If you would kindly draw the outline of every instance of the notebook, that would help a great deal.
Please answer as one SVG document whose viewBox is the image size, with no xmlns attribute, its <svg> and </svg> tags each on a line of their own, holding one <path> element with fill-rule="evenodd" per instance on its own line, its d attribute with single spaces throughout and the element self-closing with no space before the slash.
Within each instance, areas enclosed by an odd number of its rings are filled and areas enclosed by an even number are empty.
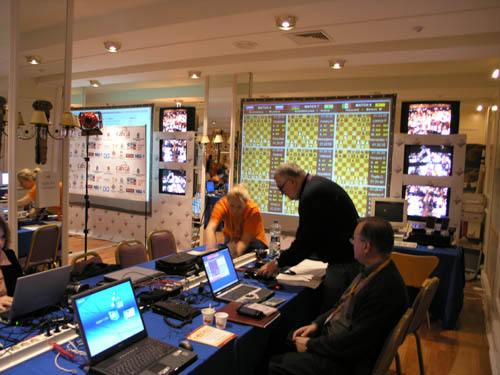
<svg viewBox="0 0 500 375">
<path fill-rule="evenodd" d="M 260 302 L 274 295 L 274 291 L 241 283 L 236 272 L 228 247 L 220 250 L 207 254 L 202 257 L 204 269 L 213 295 L 216 300 L 227 302 L 235 301 L 243 303 L 252 302 Z"/>
<path fill-rule="evenodd" d="M 130 278 L 133 285 L 143 282 L 158 278 L 161 278 L 166 276 L 164 272 L 152 269 L 142 267 L 138 266 L 133 266 L 127 268 L 109 273 L 103 276 L 106 281 L 116 281 L 128 278 Z"/>
<path fill-rule="evenodd" d="M 89 290 L 74 297 L 72 301 L 80 332 L 87 353 L 90 366 L 89 373 L 106 375 L 125 374 L 175 374 L 196 360 L 197 354 L 191 351 L 174 346 L 152 338 L 148 337 L 143 318 L 138 307 L 130 279 L 124 279 Z"/>
<path fill-rule="evenodd" d="M 17 279 L 13 300 L 10 310 L 3 311 L 0 316 L 0 320 L 8 324 L 13 323 L 20 318 L 43 308 L 58 304 L 61 300 L 64 294 L 70 279 L 71 265 L 49 270 L 28 275 Z"/>
</svg>

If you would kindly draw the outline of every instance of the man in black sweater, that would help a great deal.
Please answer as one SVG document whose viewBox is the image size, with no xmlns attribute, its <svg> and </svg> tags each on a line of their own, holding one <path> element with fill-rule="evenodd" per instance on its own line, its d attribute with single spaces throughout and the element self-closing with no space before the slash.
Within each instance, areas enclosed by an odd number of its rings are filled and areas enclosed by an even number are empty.
<svg viewBox="0 0 500 375">
<path fill-rule="evenodd" d="M 324 311 L 339 299 L 343 292 L 358 272 L 359 264 L 354 260 L 353 248 L 349 240 L 357 223 L 358 216 L 355 206 L 346 192 L 337 184 L 323 177 L 309 175 L 295 163 L 284 163 L 279 166 L 275 173 L 274 178 L 278 188 L 284 195 L 293 200 L 299 200 L 299 224 L 295 239 L 288 250 L 282 252 L 277 261 L 267 263 L 258 271 L 262 275 L 269 276 L 277 272 L 279 267 L 293 266 L 307 258 L 314 257 L 328 264 L 321 292 L 322 296 L 321 311 Z"/>
<path fill-rule="evenodd" d="M 296 351 L 272 357 L 269 366 L 269 374 L 332 375 L 353 375 L 370 373 L 388 335 L 408 308 L 408 299 L 404 282 L 390 256 L 393 246 L 393 229 L 385 219 L 371 217 L 362 220 L 358 225 L 351 240 L 354 246 L 355 257 L 363 265 L 363 269 L 345 291 L 340 300 L 333 308 L 321 315 L 311 324 L 300 328 L 293 332 L 292 338 Z"/>
</svg>

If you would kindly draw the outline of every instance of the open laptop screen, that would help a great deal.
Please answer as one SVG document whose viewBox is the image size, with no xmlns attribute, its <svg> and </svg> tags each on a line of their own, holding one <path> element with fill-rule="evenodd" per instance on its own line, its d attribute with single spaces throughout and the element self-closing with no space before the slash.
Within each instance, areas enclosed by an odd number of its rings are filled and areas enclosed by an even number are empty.
<svg viewBox="0 0 500 375">
<path fill-rule="evenodd" d="M 203 256 L 203 261 L 208 280 L 214 294 L 238 282 L 238 277 L 232 261 L 228 247 L 223 249 Z"/>
<path fill-rule="evenodd" d="M 77 296 L 74 301 L 75 312 L 78 318 L 82 332 L 89 352 L 93 358 L 108 349 L 128 339 L 137 334 L 145 331 L 145 329 L 140 312 L 138 308 L 130 280 L 127 279 L 120 282 L 114 283 L 109 287 L 93 292 L 85 293 L 80 297 Z"/>
</svg>

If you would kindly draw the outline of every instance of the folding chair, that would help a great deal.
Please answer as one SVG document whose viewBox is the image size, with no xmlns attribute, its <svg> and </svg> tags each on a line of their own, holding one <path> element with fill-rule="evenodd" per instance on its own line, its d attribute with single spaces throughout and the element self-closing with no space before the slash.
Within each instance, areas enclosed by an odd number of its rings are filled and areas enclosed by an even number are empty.
<svg viewBox="0 0 500 375">
<path fill-rule="evenodd" d="M 136 240 L 124 241 L 118 244 L 115 250 L 115 254 L 116 264 L 120 265 L 123 269 L 124 268 L 132 266 L 148 261 L 148 257 L 146 249 L 141 241 Z"/>
<path fill-rule="evenodd" d="M 38 227 L 35 231 L 32 238 L 29 251 L 27 257 L 18 259 L 25 274 L 38 269 L 41 266 L 47 266 L 48 268 L 57 267 L 57 259 L 60 236 L 60 226 L 56 224 L 49 224 Z"/>
<path fill-rule="evenodd" d="M 177 252 L 176 244 L 174 236 L 172 232 L 168 230 L 158 230 L 150 233 L 147 238 L 147 248 L 150 261 L 151 260 L 173 254 Z"/>
</svg>

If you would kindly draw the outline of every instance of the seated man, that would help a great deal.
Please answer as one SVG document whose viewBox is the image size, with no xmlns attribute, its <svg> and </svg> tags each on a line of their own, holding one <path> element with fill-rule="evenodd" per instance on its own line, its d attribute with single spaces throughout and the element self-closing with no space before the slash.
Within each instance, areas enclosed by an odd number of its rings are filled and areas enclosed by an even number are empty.
<svg viewBox="0 0 500 375">
<path fill-rule="evenodd" d="M 269 366 L 269 374 L 311 374 L 340 375 L 370 374 L 387 337 L 408 308 L 408 299 L 405 285 L 395 265 L 391 260 L 390 256 L 393 246 L 393 231 L 390 224 L 385 219 L 370 217 L 360 221 L 355 230 L 351 241 L 354 247 L 355 257 L 364 267 L 344 293 L 338 303 L 330 310 L 321 315 L 311 324 L 297 329 L 291 337 L 297 351 L 272 357 Z"/>
<path fill-rule="evenodd" d="M 222 198 L 216 203 L 206 229 L 206 241 L 207 249 L 211 249 L 215 248 L 216 242 L 216 230 L 220 223 L 224 220 L 224 226 L 223 233 L 225 238 L 224 242 L 228 247 L 231 253 L 232 257 L 238 257 L 250 249 L 263 249 L 268 248 L 266 237 L 261 214 L 257 205 L 249 199 L 248 191 L 243 185 L 237 184 L 230 189 L 226 196 Z"/>
</svg>

